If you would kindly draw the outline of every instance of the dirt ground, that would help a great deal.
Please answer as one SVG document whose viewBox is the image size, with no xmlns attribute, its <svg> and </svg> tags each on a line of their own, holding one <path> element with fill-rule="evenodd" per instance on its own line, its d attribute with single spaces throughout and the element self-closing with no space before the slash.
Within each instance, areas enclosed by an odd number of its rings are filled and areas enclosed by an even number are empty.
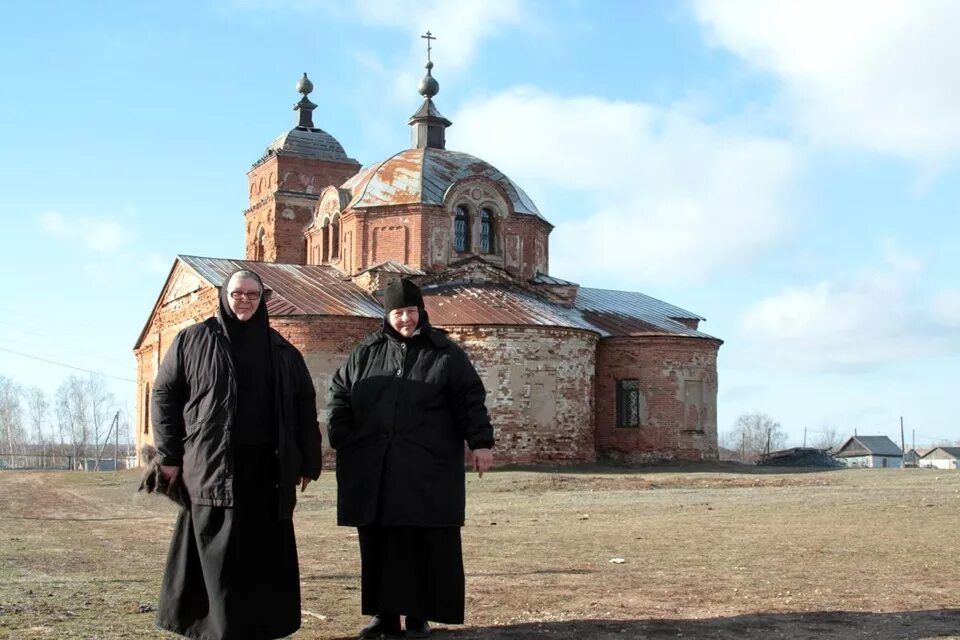
<svg viewBox="0 0 960 640">
<path fill-rule="evenodd" d="M 796 473 L 717 465 L 704 467 L 624 469 L 601 468 L 499 471 L 468 479 L 468 522 L 463 531 L 467 584 L 467 626 L 435 628 L 434 638 L 458 640 L 651 638 L 760 639 L 960 639 L 960 472 L 928 470 L 852 470 Z M 153 611 L 175 510 L 161 498 L 134 495 L 138 473 L 0 472 L 0 638 L 174 638 L 153 629 Z M 335 486 L 332 472 L 304 493 L 295 519 L 301 563 L 304 618 L 298 639 L 352 638 L 365 621 L 359 613 L 359 566 L 356 531 L 335 526 Z"/>
</svg>

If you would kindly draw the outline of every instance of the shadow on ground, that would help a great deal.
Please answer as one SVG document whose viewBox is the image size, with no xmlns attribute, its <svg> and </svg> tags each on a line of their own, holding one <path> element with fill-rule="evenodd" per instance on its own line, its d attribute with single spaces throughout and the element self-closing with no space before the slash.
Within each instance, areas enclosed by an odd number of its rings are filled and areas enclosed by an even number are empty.
<svg viewBox="0 0 960 640">
<path fill-rule="evenodd" d="M 662 473 L 707 473 L 711 474 L 724 473 L 747 475 L 801 474 L 843 470 L 847 467 L 802 466 L 796 467 L 772 465 L 758 465 L 729 461 L 696 461 L 684 462 L 670 461 L 643 465 L 631 464 L 619 464 L 614 462 L 580 463 L 565 465 L 502 465 L 492 471 L 518 471 L 547 474 L 566 474 L 575 475 L 579 474 L 600 475 L 608 474 L 625 475 L 644 475 Z"/>
<path fill-rule="evenodd" d="M 960 609 L 871 613 L 835 611 L 829 612 L 752 614 L 723 618 L 699 619 L 602 620 L 578 620 L 457 629 L 437 628 L 431 636 L 437 640 L 523 640 L 540 638 L 604 640 L 609 639 L 663 640 L 679 638 L 713 640 L 769 640 L 778 639 L 801 640 L 846 640 L 864 638 L 875 640 L 916 640 L 938 638 L 960 637 Z"/>
</svg>

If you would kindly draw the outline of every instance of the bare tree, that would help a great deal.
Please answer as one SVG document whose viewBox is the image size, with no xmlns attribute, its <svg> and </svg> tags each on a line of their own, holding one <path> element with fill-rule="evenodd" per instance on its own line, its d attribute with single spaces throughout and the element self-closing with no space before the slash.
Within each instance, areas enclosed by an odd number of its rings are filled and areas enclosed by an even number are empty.
<svg viewBox="0 0 960 640">
<path fill-rule="evenodd" d="M 826 450 L 838 447 L 842 443 L 843 438 L 834 426 L 829 426 L 818 432 L 818 437 L 814 440 L 813 445 L 816 448 Z"/>
<path fill-rule="evenodd" d="M 49 413 L 49 404 L 43 390 L 38 387 L 32 387 L 27 392 L 27 407 L 30 419 L 32 430 L 32 435 L 35 440 L 39 454 L 39 466 L 43 466 L 45 459 L 43 456 L 48 453 L 47 440 L 45 432 L 47 426 Z"/>
<path fill-rule="evenodd" d="M 730 431 L 724 435 L 725 446 L 738 452 L 741 462 L 755 462 L 763 453 L 780 449 L 786 445 L 787 437 L 780 424 L 767 414 L 757 413 L 739 415 Z"/>
<path fill-rule="evenodd" d="M 110 431 L 109 427 L 115 411 L 115 402 L 112 394 L 107 389 L 105 380 L 102 376 L 91 374 L 86 380 L 85 385 L 89 403 L 92 434 L 95 460 L 94 469 L 99 471 L 101 454 L 110 436 Z"/>
<path fill-rule="evenodd" d="M 11 455 L 9 463 L 12 467 L 14 463 L 13 455 L 25 453 L 26 443 L 26 434 L 23 426 L 21 400 L 22 392 L 19 386 L 5 376 L 0 376 L 0 451 Z"/>
<path fill-rule="evenodd" d="M 89 409 L 86 397 L 86 386 L 83 379 L 72 374 L 58 388 L 57 397 L 58 418 L 69 434 L 73 458 L 78 463 L 82 463 L 85 467 L 90 438 Z"/>
</svg>

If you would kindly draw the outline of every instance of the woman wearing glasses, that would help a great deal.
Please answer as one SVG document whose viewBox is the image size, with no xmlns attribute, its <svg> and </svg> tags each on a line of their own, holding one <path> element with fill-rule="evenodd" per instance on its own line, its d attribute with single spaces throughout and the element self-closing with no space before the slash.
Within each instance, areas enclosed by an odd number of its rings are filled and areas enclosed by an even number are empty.
<svg viewBox="0 0 960 640">
<path fill-rule="evenodd" d="M 292 517 L 298 484 L 303 491 L 311 480 L 318 479 L 321 468 L 321 441 L 312 382 L 301 353 L 269 326 L 262 279 L 251 271 L 239 271 L 227 277 L 220 289 L 218 315 L 185 329 L 175 337 L 163 359 L 154 384 L 152 409 L 155 443 L 160 455 L 161 471 L 171 484 L 182 483 L 190 500 L 178 515 L 164 573 L 157 613 L 158 627 L 195 639 L 264 639 L 288 636 L 301 626 L 299 572 Z"/>
</svg>

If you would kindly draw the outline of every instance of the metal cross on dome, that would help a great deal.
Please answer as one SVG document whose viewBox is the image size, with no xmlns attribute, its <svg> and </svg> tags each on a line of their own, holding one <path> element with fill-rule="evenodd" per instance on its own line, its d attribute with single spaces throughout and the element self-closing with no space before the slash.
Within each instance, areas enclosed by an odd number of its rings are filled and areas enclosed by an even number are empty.
<svg viewBox="0 0 960 640">
<path fill-rule="evenodd" d="M 429 30 L 424 34 L 426 35 L 421 35 L 421 39 L 422 38 L 427 40 L 427 46 L 428 62 L 432 59 L 430 58 L 431 50 L 431 41 L 436 39 Z"/>
</svg>

